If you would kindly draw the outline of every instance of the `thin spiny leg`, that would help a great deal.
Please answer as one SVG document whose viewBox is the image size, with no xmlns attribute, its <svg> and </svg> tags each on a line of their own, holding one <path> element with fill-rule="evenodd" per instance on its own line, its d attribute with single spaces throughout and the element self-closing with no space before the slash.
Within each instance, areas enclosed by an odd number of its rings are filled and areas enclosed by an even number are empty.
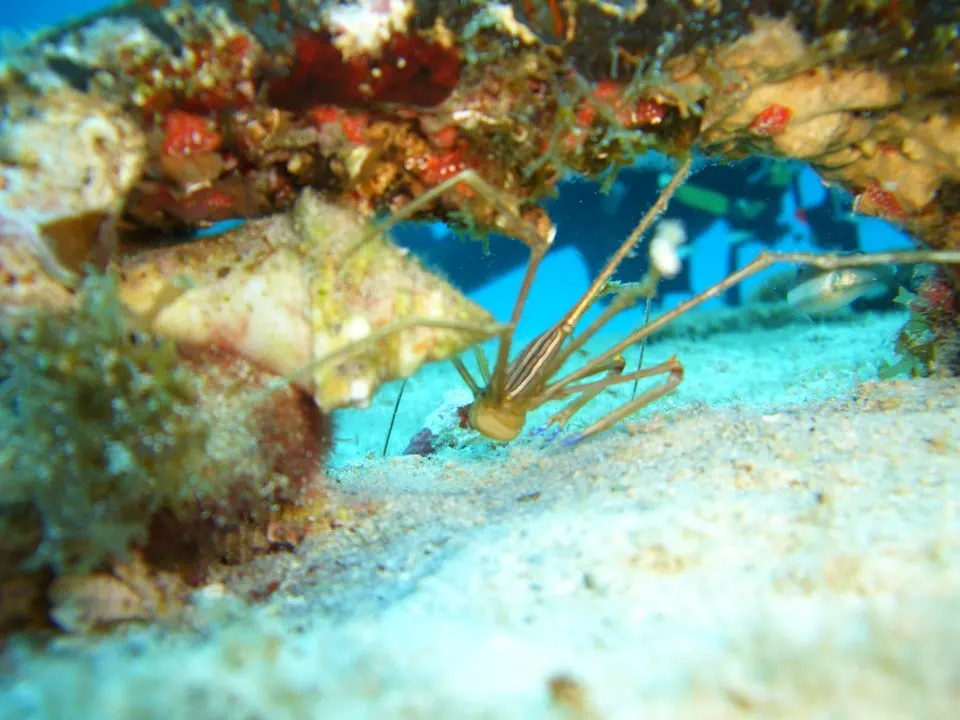
<svg viewBox="0 0 960 720">
<path fill-rule="evenodd" d="M 631 253 L 642 236 L 652 224 L 666 209 L 672 197 L 688 176 L 693 158 L 692 153 L 683 162 L 660 194 L 655 202 L 627 238 L 621 245 L 594 279 L 581 300 L 567 316 L 575 324 L 604 291 L 608 282 L 624 259 Z"/>
<path fill-rule="evenodd" d="M 686 179 L 692 164 L 693 155 L 689 155 L 660 194 L 657 200 L 595 278 L 586 292 L 566 316 L 563 323 L 570 334 L 583 315 L 601 295 L 609 280 L 621 263 L 660 214 L 665 211 L 673 195 Z M 600 324 L 594 323 L 591 327 L 579 335 L 562 351 L 557 354 L 544 368 L 545 376 L 549 377 L 556 373 L 570 357 L 577 350 L 600 329 Z M 617 353 L 606 357 L 598 364 L 602 365 Z M 593 369 L 579 377 L 581 378 L 594 373 Z"/>
<path fill-rule="evenodd" d="M 495 336 L 499 332 L 503 331 L 504 325 L 494 323 L 486 325 L 424 317 L 414 317 L 401 320 L 391 325 L 377 329 L 368 335 L 345 345 L 323 356 L 303 365 L 284 376 L 271 379 L 262 390 L 252 396 L 251 405 L 255 407 L 266 401 L 275 393 L 295 383 L 326 364 L 341 361 L 359 352 L 363 352 L 382 339 L 395 333 L 414 328 L 431 328 L 455 330 L 474 333 L 487 337 Z"/>
<path fill-rule="evenodd" d="M 551 396 L 551 401 L 562 399 L 582 391 L 591 392 L 595 391 L 600 392 L 612 386 L 646 378 L 662 374 L 662 370 L 655 369 L 665 364 L 661 363 L 660 365 L 631 372 L 627 374 L 622 374 L 622 370 L 614 376 L 601 379 L 564 388 L 561 392 Z M 625 365 L 624 359 L 617 357 L 612 362 L 611 367 L 615 367 L 616 364 Z"/>
<path fill-rule="evenodd" d="M 503 398 L 506 386 L 510 362 L 509 358 L 513 337 L 537 271 L 546 251 L 546 248 L 532 248 L 522 284 L 515 303 L 510 322 L 500 337 L 496 362 L 487 388 L 493 398 Z"/>
<path fill-rule="evenodd" d="M 562 342 L 569 337 L 588 308 L 603 294 L 611 276 L 640 236 L 666 207 L 670 198 L 685 178 L 693 159 L 688 157 L 659 197 L 634 230 L 630 237 L 624 242 L 574 306 L 558 324 L 549 332 L 556 341 L 554 350 L 547 351 L 534 363 L 536 378 L 536 383 L 530 383 L 532 400 L 539 406 L 552 396 L 536 397 L 544 392 L 543 387 L 558 391 L 571 380 L 565 379 L 547 386 L 546 381 L 558 372 L 564 363 L 615 315 L 636 302 L 637 298 L 653 290 L 646 289 L 646 283 L 641 283 L 618 293 L 617 297 L 598 319 L 569 343 L 565 349 L 560 350 Z M 577 379 L 601 372 L 607 368 L 610 360 L 608 356 L 603 363 L 592 364 L 590 373 L 579 375 Z M 527 348 L 533 347 L 536 341 Z"/>
<path fill-rule="evenodd" d="M 577 398 L 549 418 L 546 425 L 558 425 L 561 429 L 578 412 L 607 388 L 622 382 L 621 375 L 625 367 L 625 361 L 621 358 L 615 358 L 607 368 L 608 376 L 600 380 L 567 389 L 567 395 L 580 394 Z"/>
<path fill-rule="evenodd" d="M 582 391 L 583 396 L 564 408 L 549 419 L 547 425 L 558 424 L 562 425 L 569 421 L 573 416 L 577 412 L 591 400 L 608 388 L 634 380 L 635 384 L 641 379 L 663 374 L 671 369 L 675 358 L 650 368 L 638 370 L 623 376 L 622 371 L 625 364 L 622 358 L 618 357 L 613 361 L 619 363 L 620 370 L 614 374 L 596 381 L 565 388 L 551 399 L 557 400 Z M 636 399 L 635 395 L 631 400 Z"/>
<path fill-rule="evenodd" d="M 479 194 L 500 212 L 502 217 L 509 218 L 512 223 L 512 228 L 502 228 L 506 233 L 515 232 L 517 237 L 533 250 L 539 248 L 547 249 L 552 241 L 552 233 L 547 237 L 543 237 L 531 223 L 522 218 L 516 209 L 504 199 L 505 193 L 490 184 L 471 168 L 460 172 L 423 193 L 392 215 L 382 223 L 373 228 L 352 247 L 346 254 L 347 259 L 366 244 L 386 233 L 399 223 L 408 219 L 438 197 L 464 183 Z"/>
<path fill-rule="evenodd" d="M 480 375 L 484 385 L 488 385 L 491 379 L 491 372 L 485 356 L 481 349 L 474 345 L 473 351 L 477 364 Z"/>
<path fill-rule="evenodd" d="M 479 395 L 482 389 L 473 377 L 460 358 L 454 355 L 451 360 L 451 361 L 461 378 L 471 391 L 475 397 Z"/>
<path fill-rule="evenodd" d="M 646 299 L 643 322 L 641 327 L 645 327 L 649 322 L 653 298 L 653 294 L 648 294 Z M 646 342 L 646 337 L 641 342 L 640 351 L 637 366 L 637 371 L 641 370 L 643 366 L 643 362 L 645 354 Z M 631 395 L 631 399 L 636 397 L 639 378 L 634 381 Z"/>
<path fill-rule="evenodd" d="M 848 267 L 860 267 L 889 264 L 914 264 L 927 263 L 960 264 L 960 251 L 925 251 L 919 250 L 861 254 L 844 256 L 829 254 L 805 253 L 776 253 L 764 252 L 752 261 L 726 278 L 653 320 L 648 324 L 628 335 L 561 381 L 564 385 L 594 374 L 594 368 L 621 354 L 624 350 L 656 332 L 677 318 L 708 301 L 723 294 L 726 290 L 772 265 L 778 263 L 790 262 L 813 266 L 826 270 Z M 551 399 L 548 393 L 543 402 Z"/>
<path fill-rule="evenodd" d="M 830 270 L 847 267 L 863 267 L 884 264 L 910 264 L 927 263 L 960 264 L 960 251 L 927 251 L 919 250 L 861 254 L 845 256 L 829 254 L 803 253 L 763 253 L 745 267 L 631 334 L 595 358 L 563 381 L 565 384 L 592 375 L 592 368 L 617 357 L 624 349 L 646 338 L 673 320 L 705 302 L 721 294 L 734 285 L 776 263 L 790 262 L 814 266 L 824 270 Z M 666 371 L 671 374 L 664 383 L 649 390 L 594 423 L 576 435 L 565 440 L 564 444 L 572 444 L 603 431 L 647 405 L 672 391 L 683 379 L 683 367 L 675 357 L 665 363 L 615 378 L 613 384 Z M 555 398 L 559 394 L 556 390 L 552 395 L 546 392 L 544 401 Z M 606 381 L 598 381 L 579 387 L 589 387 Z"/>
<path fill-rule="evenodd" d="M 594 322 L 572 340 L 560 355 L 565 363 L 573 354 L 581 349 L 585 343 L 604 327 L 611 319 L 621 312 L 633 306 L 642 294 L 639 290 L 639 286 L 619 290 L 614 299 Z M 560 388 L 568 384 L 568 380 L 564 378 L 545 385 L 543 391 L 551 391 L 556 388 L 559 397 L 564 397 L 569 393 L 560 393 Z M 562 363 L 551 360 L 543 377 L 552 377 L 561 369 Z M 605 364 L 601 364 L 591 375 L 601 371 L 605 368 Z"/>
<path fill-rule="evenodd" d="M 648 292 L 644 283 L 620 292 L 618 296 L 597 320 L 570 342 L 565 349 L 560 350 L 561 343 L 572 334 L 583 315 L 604 292 L 611 276 L 639 239 L 652 223 L 666 208 L 672 196 L 686 178 L 692 163 L 691 155 L 682 164 L 656 201 L 610 259 L 578 301 L 557 325 L 550 331 L 559 342 L 555 343 L 556 350 L 551 350 L 543 355 L 542 360 L 535 361 L 537 383 L 529 386 L 535 388 L 533 400 L 538 406 L 546 402 L 535 396 L 544 392 L 536 386 L 543 387 L 548 379 L 558 372 L 564 363 L 615 315 L 635 302 L 637 298 Z M 514 366 L 502 366 L 501 361 L 505 360 L 502 351 L 496 368 L 504 367 L 503 384 L 494 384 L 493 397 L 502 398 L 505 391 L 507 374 Z M 609 356 L 604 363 L 592 364 L 590 373 L 579 375 L 578 379 L 600 372 L 607 368 L 610 360 Z M 562 380 L 546 387 L 558 392 L 569 380 Z M 500 351 L 505 350 L 505 344 L 501 341 Z M 495 369 L 494 378 L 496 383 L 499 377 Z"/>
<path fill-rule="evenodd" d="M 553 439 L 572 416 L 593 399 L 602 391 L 603 387 L 596 388 L 597 383 L 586 383 L 580 386 L 571 388 L 561 397 L 565 397 L 578 393 L 581 389 L 585 390 L 579 398 L 551 416 L 545 424 L 533 431 L 532 436 L 536 437 L 542 435 L 553 425 L 558 425 L 557 429 L 547 438 L 548 442 Z M 625 366 L 623 358 L 615 358 L 607 367 L 602 369 L 614 376 L 619 375 Z M 531 410 L 541 406 L 534 397 L 529 408 Z"/>
<path fill-rule="evenodd" d="M 405 377 L 401 384 L 393 409 L 382 451 L 382 457 L 386 457 L 389 447 L 390 441 L 401 401 L 402 399 L 407 382 Z"/>
<path fill-rule="evenodd" d="M 684 370 L 682 364 L 674 357 L 667 361 L 638 372 L 648 375 L 669 373 L 664 382 L 643 392 L 639 396 L 596 421 L 580 432 L 563 440 L 564 445 L 574 444 L 603 431 L 607 429 L 651 403 L 656 401 L 673 391 L 682 382 Z M 631 373 L 617 379 L 622 382 L 631 380 L 636 373 Z"/>
</svg>

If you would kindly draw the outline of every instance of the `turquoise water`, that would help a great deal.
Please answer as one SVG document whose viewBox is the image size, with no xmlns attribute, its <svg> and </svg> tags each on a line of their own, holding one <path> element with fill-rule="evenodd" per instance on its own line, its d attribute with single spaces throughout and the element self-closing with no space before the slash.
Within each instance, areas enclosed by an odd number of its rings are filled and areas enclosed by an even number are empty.
<svg viewBox="0 0 960 720">
<path fill-rule="evenodd" d="M 57 2 L 46 0 L 28 3 L 5 0 L 0 6 L 0 30 L 11 30 L 18 33 L 34 31 L 48 25 L 61 22 L 66 19 L 76 17 L 107 6 L 111 3 L 94 0 L 64 0 Z"/>
</svg>

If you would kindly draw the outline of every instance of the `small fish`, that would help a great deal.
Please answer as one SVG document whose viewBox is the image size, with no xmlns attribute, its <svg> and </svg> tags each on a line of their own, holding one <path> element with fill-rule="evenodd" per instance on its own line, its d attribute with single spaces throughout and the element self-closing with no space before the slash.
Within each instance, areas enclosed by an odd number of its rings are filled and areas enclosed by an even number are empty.
<svg viewBox="0 0 960 720">
<path fill-rule="evenodd" d="M 893 268 L 847 268 L 825 271 L 810 267 L 799 268 L 792 288 L 787 294 L 787 302 L 798 311 L 811 314 L 824 314 L 836 311 L 863 297 L 872 298 L 882 295 L 887 292 L 890 279 L 895 271 Z"/>
</svg>

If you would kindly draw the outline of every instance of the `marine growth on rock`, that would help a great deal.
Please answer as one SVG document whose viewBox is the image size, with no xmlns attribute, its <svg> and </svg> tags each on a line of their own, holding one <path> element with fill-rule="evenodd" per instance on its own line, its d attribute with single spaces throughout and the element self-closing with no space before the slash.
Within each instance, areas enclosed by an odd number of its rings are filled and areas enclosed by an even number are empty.
<svg viewBox="0 0 960 720">
<path fill-rule="evenodd" d="M 96 628 L 98 613 L 84 604 L 91 586 L 137 595 L 151 611 L 170 603 L 159 589 L 144 590 L 171 566 L 184 582 L 200 584 L 213 563 L 247 559 L 262 548 L 293 546 L 322 516 L 327 490 L 321 470 L 332 439 L 329 412 L 367 405 L 379 386 L 515 328 L 503 325 L 392 243 L 381 230 L 397 218 L 440 220 L 467 233 L 516 235 L 536 253 L 548 250 L 556 228 L 541 203 L 569 173 L 611 185 L 618 171 L 653 149 L 681 159 L 694 153 L 724 161 L 754 155 L 806 161 L 827 181 L 852 192 L 855 212 L 889 219 L 935 250 L 960 250 L 960 115 L 952 98 L 960 91 L 960 12 L 954 3 L 732 0 L 487 2 L 480 0 L 198 0 L 194 2 L 124 3 L 39 34 L 0 59 L 0 534 L 0 590 L 28 576 L 33 609 L 53 601 L 63 624 Z M 901 351 L 933 355 L 922 363 L 955 371 L 955 341 L 957 272 L 945 268 L 909 303 L 914 317 L 901 339 Z M 199 239 L 194 233 L 237 218 L 246 224 Z"/>
</svg>

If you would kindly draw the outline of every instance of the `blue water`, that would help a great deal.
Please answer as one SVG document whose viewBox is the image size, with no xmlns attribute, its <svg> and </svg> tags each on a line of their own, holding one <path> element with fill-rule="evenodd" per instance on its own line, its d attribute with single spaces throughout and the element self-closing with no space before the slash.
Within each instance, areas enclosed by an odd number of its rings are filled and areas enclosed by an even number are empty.
<svg viewBox="0 0 960 720">
<path fill-rule="evenodd" d="M 578 253 L 572 247 L 550 253 L 542 266 L 524 313 L 519 332 L 520 336 L 533 335 L 555 322 L 588 285 L 590 276 Z M 817 250 L 810 226 L 796 217 L 797 210 L 824 203 L 825 188 L 813 169 L 799 168 L 799 196 L 789 189 L 770 201 L 782 205 L 778 220 L 788 228 L 779 238 L 758 238 L 737 243 L 736 265 L 741 266 L 752 260 L 764 249 L 784 251 Z M 690 251 L 686 261 L 690 267 L 690 286 L 687 291 L 668 293 L 662 300 L 661 308 L 669 308 L 722 279 L 732 270 L 727 255 L 731 237 L 730 224 L 720 217 L 707 230 L 688 240 Z M 859 248 L 864 251 L 878 251 L 913 247 L 914 243 L 907 234 L 885 221 L 874 218 L 855 217 Z M 496 278 L 471 295 L 503 321 L 508 318 L 522 279 L 523 267 L 518 267 L 511 272 Z M 585 233 L 598 236 L 598 218 L 591 214 L 558 225 L 558 233 Z M 622 332 L 635 327 L 642 320 L 642 309 L 623 312 L 608 326 L 609 330 Z M 774 267 L 742 283 L 742 294 L 746 297 L 774 274 L 782 271 L 784 267 Z M 665 215 L 684 219 L 683 209 L 674 202 Z M 636 219 L 637 209 L 627 201 L 621 211 Z M 604 239 L 611 254 L 623 236 Z M 718 298 L 705 303 L 704 308 L 721 307 L 725 300 Z M 599 311 L 595 309 L 587 318 L 586 322 Z M 695 173 L 689 182 L 698 182 Z M 562 285 L 557 284 L 557 278 L 564 278 Z M 844 202 L 849 206 L 851 197 Z"/>
<path fill-rule="evenodd" d="M 83 15 L 112 4 L 101 0 L 41 0 L 33 2 L 17 2 L 13 0 L 4 0 L 0 5 L 0 30 L 22 33 L 35 31 L 45 26 Z"/>
</svg>

